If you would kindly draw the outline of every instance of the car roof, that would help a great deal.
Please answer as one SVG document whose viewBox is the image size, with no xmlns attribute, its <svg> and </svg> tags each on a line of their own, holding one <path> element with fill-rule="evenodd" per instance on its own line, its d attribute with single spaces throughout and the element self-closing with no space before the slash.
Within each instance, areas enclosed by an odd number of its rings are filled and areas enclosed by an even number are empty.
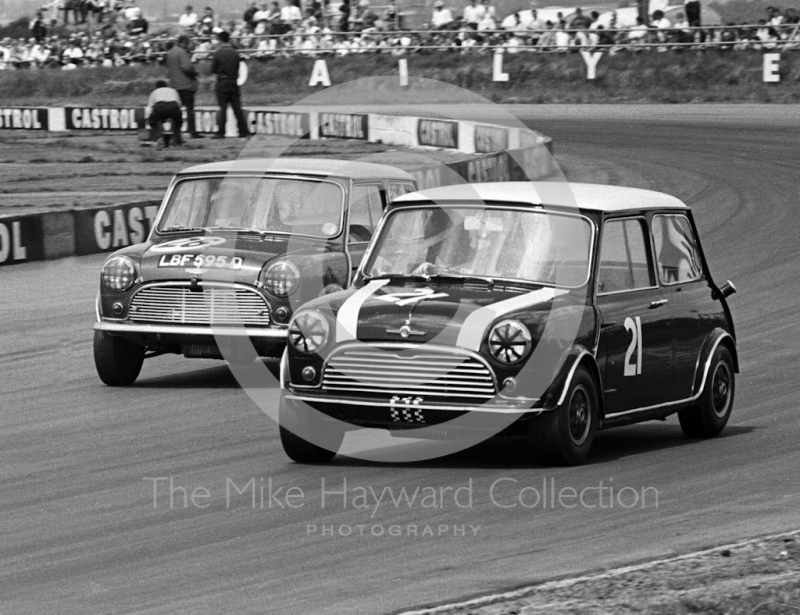
<svg viewBox="0 0 800 615">
<path fill-rule="evenodd" d="M 428 189 L 400 196 L 393 201 L 392 205 L 404 205 L 425 201 L 497 201 L 523 204 L 561 206 L 606 212 L 633 210 L 668 208 L 688 209 L 684 203 L 675 197 L 663 193 L 641 189 L 607 185 L 560 182 L 496 182 L 490 183 L 462 184 Z"/>
<path fill-rule="evenodd" d="M 360 179 L 383 178 L 409 180 L 413 179 L 411 175 L 400 169 L 387 165 L 358 161 L 351 161 L 331 159 L 299 158 L 246 158 L 200 165 L 187 168 L 181 171 L 180 175 L 187 174 L 237 172 L 271 172 L 325 177 L 331 175 Z"/>
</svg>

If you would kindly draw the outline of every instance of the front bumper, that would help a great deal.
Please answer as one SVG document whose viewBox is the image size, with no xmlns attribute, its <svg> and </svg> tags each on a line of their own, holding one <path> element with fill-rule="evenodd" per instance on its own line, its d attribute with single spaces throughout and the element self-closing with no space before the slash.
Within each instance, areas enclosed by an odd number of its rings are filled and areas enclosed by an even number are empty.
<svg viewBox="0 0 800 615">
<path fill-rule="evenodd" d="M 287 336 L 287 329 L 231 327 L 221 326 L 195 326 L 175 325 L 145 324 L 118 322 L 101 321 L 94 324 L 94 330 L 115 334 L 136 334 L 158 336 L 179 336 L 192 337 L 196 336 L 213 337 L 243 337 L 273 339 L 285 341 Z"/>
<path fill-rule="evenodd" d="M 384 429 L 404 437 L 420 437 L 447 438 L 472 433 L 526 433 L 528 420 L 541 414 L 543 408 L 537 407 L 538 401 L 529 400 L 524 404 L 490 402 L 471 405 L 438 401 L 427 402 L 419 398 L 396 396 L 389 399 L 377 398 L 332 397 L 321 394 L 307 394 L 290 388 L 284 392 L 283 402 L 297 411 L 310 407 L 325 415 L 358 427 Z"/>
<path fill-rule="evenodd" d="M 466 405 L 457 403 L 440 402 L 436 403 L 414 403 L 410 400 L 407 405 L 415 409 L 424 410 L 462 413 L 467 412 L 483 412 L 497 414 L 520 414 L 534 411 L 538 414 L 543 408 L 536 407 L 539 403 L 539 399 L 532 399 L 520 404 L 516 404 L 512 402 L 501 404 L 489 402 L 485 404 Z M 323 406 L 328 405 L 392 409 L 400 407 L 406 404 L 405 400 L 414 399 L 404 396 L 397 396 L 395 400 L 352 398 L 336 398 L 311 395 L 303 395 L 302 393 L 289 391 L 286 398 L 304 402 L 315 407 L 319 404 Z"/>
<path fill-rule="evenodd" d="M 287 328 L 250 328 L 234 326 L 207 326 L 148 324 L 102 320 L 94 324 L 94 330 L 114 336 L 119 336 L 131 342 L 159 351 L 182 353 L 187 357 L 202 358 L 221 358 L 226 355 L 219 349 L 224 347 L 228 353 L 241 351 L 249 355 L 253 348 L 258 356 L 267 357 L 280 357 L 286 345 Z"/>
</svg>

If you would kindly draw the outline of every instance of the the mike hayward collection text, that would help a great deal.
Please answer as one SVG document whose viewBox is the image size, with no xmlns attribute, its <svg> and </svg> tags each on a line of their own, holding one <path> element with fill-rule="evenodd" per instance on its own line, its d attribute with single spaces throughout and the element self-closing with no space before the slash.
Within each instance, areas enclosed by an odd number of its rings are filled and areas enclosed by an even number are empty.
<svg viewBox="0 0 800 615">
<path fill-rule="evenodd" d="M 350 510 L 367 512 L 371 520 L 384 510 L 469 510 L 488 507 L 505 510 L 595 509 L 600 510 L 641 509 L 658 509 L 660 492 L 653 486 L 615 485 L 613 477 L 601 480 L 594 484 L 580 486 L 560 484 L 555 477 L 519 478 L 508 476 L 478 480 L 471 477 L 454 485 L 381 485 L 357 483 L 344 477 L 334 479 L 322 477 L 314 487 L 293 485 L 272 477 L 227 478 L 203 485 L 172 476 L 142 477 L 149 490 L 152 508 L 166 510 L 194 508 L 200 509 L 213 508 L 239 509 L 246 507 L 258 510 L 285 510 L 315 507 L 324 510 Z"/>
</svg>

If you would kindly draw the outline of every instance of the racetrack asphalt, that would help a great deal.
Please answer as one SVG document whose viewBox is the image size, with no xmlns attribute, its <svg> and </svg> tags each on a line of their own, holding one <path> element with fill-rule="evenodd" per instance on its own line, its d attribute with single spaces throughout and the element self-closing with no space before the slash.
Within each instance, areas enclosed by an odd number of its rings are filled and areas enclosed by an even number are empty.
<svg viewBox="0 0 800 615">
<path fill-rule="evenodd" d="M 551 137 L 569 179 L 618 183 L 672 193 L 693 206 L 710 268 L 718 282 L 733 279 L 740 292 L 729 299 L 738 332 L 741 365 L 732 420 L 720 439 L 692 442 L 683 436 L 676 418 L 599 433 L 587 464 L 576 468 L 542 468 L 529 460 L 524 440 L 493 440 L 445 459 L 406 465 L 383 465 L 340 458 L 324 467 L 294 465 L 282 454 L 277 427 L 239 387 L 225 364 L 166 356 L 147 361 L 137 385 L 126 389 L 105 388 L 95 375 L 91 345 L 94 304 L 102 255 L 0 268 L 0 589 L 1 613 L 381 613 L 449 600 L 797 527 L 800 523 L 798 372 L 798 316 L 800 126 L 796 107 L 557 107 L 509 107 L 511 112 Z M 604 508 L 552 506 L 506 508 L 523 486 L 541 487 L 544 479 L 557 489 L 608 486 L 658 490 L 658 505 Z M 465 487 L 472 481 L 472 508 L 458 507 L 449 491 L 437 507 L 381 505 L 376 512 L 352 507 L 357 488 Z M 245 486 L 252 477 L 268 493 L 269 478 L 283 507 L 236 494 L 226 503 L 226 485 Z M 165 480 L 154 507 L 152 478 L 172 476 L 174 486 L 196 491 L 198 506 L 185 506 L 179 489 L 171 507 Z M 331 495 L 323 509 L 320 494 L 323 477 L 329 490 L 341 490 L 345 478 L 350 494 L 347 506 Z M 408 536 L 408 525 L 425 526 L 452 528 L 439 537 Z M 313 525 L 337 527 L 337 536 L 307 535 Z M 301 488 L 305 497 L 291 500 L 299 508 L 288 508 L 285 496 L 289 487 Z M 404 528 L 401 536 L 386 535 L 393 524 Z M 506 479 L 490 498 L 490 486 L 499 479 Z M 452 526 L 465 526 L 465 536 L 454 536 Z M 385 528 L 383 536 L 371 536 L 373 525 Z M 277 388 L 267 388 L 266 395 L 277 402 Z M 357 535 L 338 536 L 343 525 Z M 359 537 L 357 525 L 367 525 L 367 535 Z"/>
</svg>

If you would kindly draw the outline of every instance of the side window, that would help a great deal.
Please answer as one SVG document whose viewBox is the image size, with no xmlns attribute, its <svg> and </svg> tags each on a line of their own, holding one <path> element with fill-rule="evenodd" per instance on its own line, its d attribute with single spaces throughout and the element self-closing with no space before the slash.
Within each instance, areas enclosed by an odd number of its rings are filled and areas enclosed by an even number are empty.
<svg viewBox="0 0 800 615">
<path fill-rule="evenodd" d="M 382 214 L 383 208 L 382 187 L 378 185 L 357 185 L 353 187 L 350 210 L 349 243 L 368 242 L 374 233 Z"/>
<path fill-rule="evenodd" d="M 702 276 L 697 247 L 689 221 L 684 215 L 655 215 L 653 219 L 652 227 L 655 251 L 658 268 L 659 276 L 663 284 L 673 284 L 699 280 Z"/>
<path fill-rule="evenodd" d="M 388 203 L 392 203 L 396 198 L 405 194 L 416 191 L 413 184 L 407 183 L 389 182 Z"/>
<path fill-rule="evenodd" d="M 603 232 L 598 277 L 598 293 L 627 291 L 654 286 L 655 282 L 649 254 L 645 221 L 639 219 L 627 219 L 606 221 Z"/>
</svg>

